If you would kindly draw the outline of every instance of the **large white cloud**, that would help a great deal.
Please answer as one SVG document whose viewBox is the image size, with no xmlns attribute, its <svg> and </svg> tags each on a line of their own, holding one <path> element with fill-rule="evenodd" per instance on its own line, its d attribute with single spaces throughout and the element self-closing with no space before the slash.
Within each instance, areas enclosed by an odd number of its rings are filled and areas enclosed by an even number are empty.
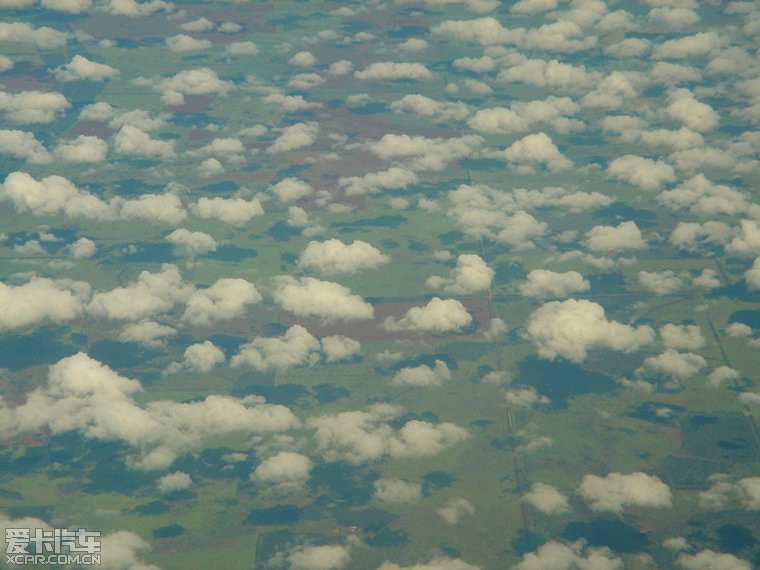
<svg viewBox="0 0 760 570">
<path fill-rule="evenodd" d="M 72 320 L 82 315 L 90 295 L 90 285 L 85 282 L 62 279 L 54 279 L 35 277 L 26 283 L 14 286 L 0 283 L 0 329 L 13 329 L 25 327 L 43 321 L 48 321 L 60 323 Z"/>
<path fill-rule="evenodd" d="M 677 180 L 674 168 L 670 165 L 662 161 L 657 161 L 633 155 L 627 155 L 614 159 L 609 165 L 607 171 L 608 176 L 628 182 L 644 190 L 657 190 L 662 188 L 664 184 L 673 182 Z"/>
<path fill-rule="evenodd" d="M 334 282 L 320 280 L 310 277 L 304 277 L 299 279 L 289 276 L 280 276 L 275 279 L 275 289 L 273 293 L 273 298 L 282 308 L 299 316 L 315 316 L 327 321 L 341 320 L 346 321 L 371 319 L 374 314 L 372 305 L 363 300 L 359 295 L 354 294 L 346 287 Z"/>
<path fill-rule="evenodd" d="M 473 317 L 460 301 L 452 299 L 443 299 L 436 297 L 421 307 L 413 307 L 408 310 L 403 317 L 397 320 L 390 316 L 382 323 L 385 329 L 391 331 L 403 330 L 418 331 L 430 331 L 439 332 L 458 331 L 471 324 Z"/>
<path fill-rule="evenodd" d="M 351 244 L 347 244 L 337 239 L 331 239 L 323 242 L 311 241 L 299 256 L 299 265 L 307 269 L 312 269 L 328 275 L 339 274 L 352 274 L 367 269 L 372 269 L 386 264 L 390 261 L 390 257 L 368 243 L 360 240 L 354 240 Z"/>
<path fill-rule="evenodd" d="M 738 558 L 732 554 L 716 552 L 710 549 L 706 549 L 694 554 L 684 553 L 680 554 L 676 562 L 679 566 L 685 570 L 751 570 L 751 564 L 745 560 Z"/>
<path fill-rule="evenodd" d="M 173 245 L 176 253 L 192 257 L 194 256 L 201 255 L 215 251 L 217 247 L 217 243 L 215 239 L 207 233 L 198 231 L 194 232 L 188 230 L 184 228 L 178 228 L 164 238 Z"/>
<path fill-rule="evenodd" d="M 134 282 L 124 287 L 118 287 L 106 292 L 96 292 L 86 310 L 96 316 L 112 319 L 127 320 L 138 320 L 168 311 L 176 305 L 186 301 L 191 297 L 194 287 L 184 282 L 177 268 L 172 265 L 164 265 L 159 272 L 153 273 L 142 271 Z"/>
<path fill-rule="evenodd" d="M 28 23 L 14 22 L 12 23 L 4 22 L 0 24 L 0 42 L 9 42 L 32 43 L 39 49 L 50 49 L 59 48 L 65 46 L 74 36 L 70 34 L 48 27 L 35 28 Z"/>
<path fill-rule="evenodd" d="M 17 124 L 28 124 L 51 123 L 62 113 L 71 106 L 68 100 L 63 94 L 55 92 L 25 91 L 10 94 L 0 90 L 0 108 L 9 122 Z"/>
<path fill-rule="evenodd" d="M 672 496 L 668 486 L 655 476 L 640 472 L 625 474 L 613 472 L 605 476 L 585 475 L 578 490 L 579 494 L 588 502 L 591 509 L 595 511 L 602 511 L 621 512 L 628 506 L 657 508 L 668 507 L 672 505 Z"/>
<path fill-rule="evenodd" d="M 527 334 L 536 346 L 539 354 L 542 358 L 553 359 L 559 356 L 575 362 L 580 362 L 585 359 L 589 350 L 600 348 L 626 352 L 631 352 L 654 340 L 654 331 L 648 326 L 643 325 L 634 327 L 606 319 L 604 309 L 601 305 L 587 300 L 570 299 L 565 301 L 555 301 L 544 304 L 530 315 L 527 325 Z"/>
</svg>

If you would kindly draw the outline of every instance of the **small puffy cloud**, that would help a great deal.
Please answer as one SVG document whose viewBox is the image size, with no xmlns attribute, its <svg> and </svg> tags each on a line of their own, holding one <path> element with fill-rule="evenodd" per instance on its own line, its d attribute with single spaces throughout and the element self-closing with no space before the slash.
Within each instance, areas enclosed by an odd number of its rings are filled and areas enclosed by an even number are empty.
<svg viewBox="0 0 760 570">
<path fill-rule="evenodd" d="M 547 404 L 551 401 L 545 396 L 541 395 L 532 387 L 526 388 L 513 388 L 505 391 L 504 394 L 506 401 L 509 405 L 519 407 L 533 407 L 537 405 Z"/>
<path fill-rule="evenodd" d="M 196 290 L 187 298 L 185 311 L 182 316 L 182 320 L 196 326 L 206 326 L 214 322 L 235 318 L 243 315 L 248 306 L 258 303 L 262 298 L 255 286 L 251 283 L 241 278 L 221 278 L 208 288 L 201 288 Z"/>
<path fill-rule="evenodd" d="M 384 171 L 372 172 L 362 176 L 339 177 L 338 184 L 344 191 L 348 195 L 359 195 L 376 193 L 386 189 L 405 189 L 409 184 L 413 184 L 417 182 L 418 178 L 415 172 L 406 168 L 392 167 Z"/>
<path fill-rule="evenodd" d="M 654 272 L 640 271 L 637 275 L 639 283 L 645 290 L 650 291 L 658 295 L 668 295 L 680 289 L 683 284 L 681 278 L 671 270 L 663 270 L 665 271 Z"/>
<path fill-rule="evenodd" d="M 35 137 L 34 133 L 18 130 L 8 130 L 4 129 L 0 131 L 0 153 L 23 159 L 32 164 L 42 164 L 51 162 L 53 157 L 39 140 Z"/>
<path fill-rule="evenodd" d="M 153 321 L 143 321 L 141 322 L 127 325 L 119 332 L 118 339 L 124 342 L 135 342 L 142 345 L 152 347 L 160 346 L 164 344 L 164 337 L 175 335 L 177 331 L 172 327 Z"/>
<path fill-rule="evenodd" d="M 719 388 L 724 382 L 729 381 L 737 380 L 740 376 L 739 372 L 732 368 L 724 365 L 716 368 L 707 376 L 708 385 L 714 388 Z"/>
<path fill-rule="evenodd" d="M 446 363 L 440 360 L 436 360 L 434 366 L 422 365 L 415 367 L 408 367 L 399 369 L 394 376 L 392 382 L 397 385 L 421 387 L 422 386 L 439 386 L 441 382 L 451 379 L 451 373 Z"/>
<path fill-rule="evenodd" d="M 296 488 L 301 486 L 308 480 L 312 464 L 311 460 L 307 457 L 298 453 L 282 451 L 277 454 L 261 462 L 251 474 L 251 479 L 264 483 L 274 484 L 281 488 Z"/>
<path fill-rule="evenodd" d="M 17 329 L 36 324 L 41 321 L 50 321 L 56 323 L 61 323 L 72 320 L 82 315 L 90 294 L 90 285 L 84 282 L 65 279 L 53 279 L 37 277 L 33 277 L 29 282 L 16 286 L 0 283 L 0 329 Z"/>
<path fill-rule="evenodd" d="M 193 257 L 215 251 L 217 247 L 217 243 L 212 236 L 203 232 L 192 232 L 183 228 L 178 228 L 164 238 L 174 246 L 176 252 L 181 255 Z"/>
<path fill-rule="evenodd" d="M 290 177 L 282 180 L 273 185 L 270 190 L 282 203 L 293 202 L 312 195 L 314 191 L 313 187 L 307 183 L 299 179 Z"/>
<path fill-rule="evenodd" d="M 331 239 L 323 242 L 311 241 L 300 255 L 298 263 L 302 267 L 330 275 L 339 274 L 353 274 L 366 269 L 373 269 L 386 264 L 390 261 L 390 257 L 386 255 L 370 244 L 360 240 L 355 240 L 349 245 L 337 239 Z"/>
<path fill-rule="evenodd" d="M 560 62 L 555 59 L 547 61 L 543 59 L 530 59 L 516 53 L 506 58 L 506 67 L 499 72 L 497 80 L 508 83 L 524 83 L 538 87 L 547 88 L 562 92 L 573 93 L 586 91 L 598 83 L 602 79 L 598 72 L 589 72 L 582 66 L 577 67 L 572 65 Z"/>
<path fill-rule="evenodd" d="M 108 7 L 108 11 L 115 15 L 122 15 L 130 17 L 134 17 L 147 16 L 159 12 L 169 12 L 173 11 L 175 7 L 173 3 L 162 0 L 149 0 L 142 2 L 135 0 L 110 0 Z"/>
<path fill-rule="evenodd" d="M 527 324 L 527 334 L 536 346 L 540 357 L 550 359 L 560 356 L 574 362 L 582 362 L 590 349 L 602 348 L 616 351 L 631 352 L 654 340 L 654 331 L 646 325 L 634 327 L 606 319 L 604 307 L 587 300 L 570 299 L 565 301 L 555 301 L 544 304 L 531 314 Z"/>
<path fill-rule="evenodd" d="M 225 48 L 225 54 L 232 56 L 256 55 L 260 52 L 258 47 L 253 41 L 243 41 L 239 42 L 235 42 L 228 44 Z"/>
<path fill-rule="evenodd" d="M 233 89 L 234 84 L 219 78 L 215 71 L 209 68 L 201 68 L 178 72 L 173 76 L 162 80 L 154 84 L 155 89 L 162 93 L 162 101 L 169 105 L 184 105 L 184 95 L 199 95 L 224 94 Z"/>
<path fill-rule="evenodd" d="M 320 131 L 319 123 L 314 122 L 298 123 L 284 128 L 271 146 L 267 149 L 267 153 L 272 154 L 291 151 L 309 147 L 315 142 Z"/>
<path fill-rule="evenodd" d="M 65 46 L 74 36 L 48 27 L 35 28 L 27 23 L 13 22 L 15 23 L 2 22 L 0 25 L 0 42 L 8 42 L 31 43 L 40 49 L 53 49 Z"/>
<path fill-rule="evenodd" d="M 649 159 L 633 155 L 626 155 L 615 159 L 608 165 L 607 172 L 609 177 L 627 182 L 644 190 L 657 190 L 662 188 L 665 184 L 675 182 L 677 179 L 674 168 L 670 165 L 662 161 Z"/>
<path fill-rule="evenodd" d="M 428 79 L 432 77 L 432 72 L 421 63 L 399 63 L 387 61 L 385 62 L 374 62 L 362 70 L 354 72 L 354 77 L 360 80 L 415 80 Z"/>
<path fill-rule="evenodd" d="M 613 472 L 603 477 L 592 475 L 586 475 L 579 486 L 578 491 L 582 498 L 586 500 L 592 510 L 597 511 L 623 512 L 624 508 L 630 506 L 638 507 L 661 508 L 671 506 L 672 502 L 670 488 L 657 477 L 641 472 L 622 474 L 618 472 Z"/>
<path fill-rule="evenodd" d="M 517 101 L 511 104 L 510 108 L 496 107 L 480 109 L 468 120 L 468 125 L 479 132 L 501 134 L 528 130 L 536 123 L 545 124 L 560 132 L 568 132 L 581 129 L 584 123 L 568 117 L 580 112 L 580 106 L 570 98 L 550 96 L 543 100 L 536 100 L 527 102 Z"/>
<path fill-rule="evenodd" d="M 675 562 L 685 570 L 751 570 L 751 564 L 747 561 L 727 553 L 719 553 L 709 549 L 705 549 L 695 554 L 682 553 Z"/>
<path fill-rule="evenodd" d="M 500 6 L 497 0 L 420 0 L 424 3 L 430 6 L 444 6 L 454 4 L 463 4 L 467 9 L 477 13 L 489 12 L 494 10 Z M 419 3 L 419 0 L 395 0 L 396 4 Z"/>
<path fill-rule="evenodd" d="M 491 16 L 468 20 L 448 20 L 436 25 L 431 28 L 431 32 L 435 35 L 448 36 L 463 42 L 471 42 L 486 46 L 496 45 L 508 43 L 517 43 L 523 38 L 525 30 L 521 29 L 514 30 L 503 27 L 499 21 Z"/>
<path fill-rule="evenodd" d="M 520 292 L 523 296 L 540 297 L 567 297 L 575 293 L 589 290 L 591 284 L 581 274 L 575 271 L 571 271 L 560 273 L 542 269 L 537 269 L 529 272 L 527 276 L 527 282 L 520 286 Z"/>
<path fill-rule="evenodd" d="M 653 57 L 657 59 L 684 59 L 695 56 L 701 56 L 716 52 L 725 45 L 725 40 L 718 35 L 715 31 L 706 31 L 693 34 L 666 41 L 656 46 L 653 51 Z"/>
<path fill-rule="evenodd" d="M 105 160 L 108 149 L 107 143 L 96 136 L 80 135 L 74 139 L 62 142 L 59 145 L 55 150 L 56 157 L 66 162 L 79 163 L 86 163 L 101 162 Z"/>
<path fill-rule="evenodd" d="M 305 51 L 301 51 L 292 56 L 289 62 L 291 65 L 303 67 L 309 67 L 314 65 L 318 62 L 316 58 L 311 52 Z"/>
<path fill-rule="evenodd" d="M 710 106 L 696 100 L 688 89 L 679 89 L 672 91 L 669 95 L 669 104 L 665 110 L 671 118 L 680 122 L 685 126 L 693 130 L 701 132 L 713 130 L 718 126 L 720 118 L 717 112 Z"/>
<path fill-rule="evenodd" d="M 579 541 L 569 545 L 564 544 L 554 541 L 550 541 L 545 543 L 535 551 L 524 554 L 521 562 L 511 568 L 514 570 L 575 570 L 618 570 L 623 567 L 623 562 L 620 558 L 616 558 L 607 547 L 597 548 L 585 547 L 583 542 Z"/>
<path fill-rule="evenodd" d="M 254 217 L 264 215 L 264 210 L 260 202 L 256 199 L 246 200 L 242 198 L 223 198 L 219 197 L 209 198 L 203 197 L 191 205 L 190 209 L 193 214 L 199 217 L 209 219 L 217 219 L 223 222 L 233 225 L 243 225 L 249 221 Z"/>
<path fill-rule="evenodd" d="M 398 112 L 409 112 L 419 116 L 432 117 L 439 121 L 457 120 L 461 120 L 465 118 L 470 114 L 470 110 L 467 104 L 460 102 L 438 101 L 420 94 L 409 94 L 393 102 L 390 106 L 391 110 Z"/>
<path fill-rule="evenodd" d="M 194 38 L 185 34 L 178 34 L 166 38 L 165 43 L 168 49 L 174 52 L 182 52 L 202 50 L 210 48 L 213 44 L 208 40 Z"/>
<path fill-rule="evenodd" d="M 412 168 L 420 170 L 442 170 L 451 162 L 471 155 L 479 148 L 483 141 L 480 136 L 470 135 L 445 139 L 441 138 L 429 138 L 421 136 L 386 134 L 378 141 L 370 145 L 371 152 L 382 159 L 393 159 L 406 158 L 411 159 Z"/>
<path fill-rule="evenodd" d="M 529 135 L 515 142 L 509 147 L 498 155 L 506 161 L 520 165 L 524 164 L 533 165 L 543 165 L 549 170 L 553 172 L 566 170 L 572 167 L 572 162 L 564 156 L 554 144 L 549 136 L 542 132 L 535 134 Z"/>
<path fill-rule="evenodd" d="M 340 545 L 319 545 L 317 546 L 300 546 L 290 553 L 287 560 L 292 570 L 337 570 L 346 566 L 350 559 L 350 551 L 348 547 Z"/>
<path fill-rule="evenodd" d="M 17 124 L 41 124 L 53 122 L 59 114 L 69 108 L 70 104 L 63 94 L 55 92 L 25 91 L 11 94 L 0 90 L 0 109 L 5 115 L 7 121 Z"/>
<path fill-rule="evenodd" d="M 192 372 L 199 372 L 204 373 L 208 372 L 218 365 L 225 362 L 225 355 L 219 348 L 210 341 L 205 341 L 202 343 L 198 343 L 191 345 L 184 351 L 182 361 L 169 366 L 166 370 L 167 374 L 176 373 L 185 370 Z"/>
<path fill-rule="evenodd" d="M 429 46 L 428 42 L 421 38 L 411 38 L 399 44 L 398 43 L 398 48 L 407 51 L 413 51 L 411 52 L 421 51 L 427 49 Z"/>
<path fill-rule="evenodd" d="M 568 511 L 570 507 L 567 497 L 553 486 L 542 483 L 535 483 L 531 486 L 531 490 L 523 495 L 523 500 L 538 510 L 546 514 L 560 514 Z"/>
<path fill-rule="evenodd" d="M 275 290 L 273 294 L 274 300 L 284 309 L 298 316 L 308 317 L 313 316 L 318 317 L 325 321 L 341 320 L 346 321 L 370 319 L 374 316 L 373 307 L 358 295 L 351 293 L 350 289 L 335 282 L 323 281 L 309 277 L 303 277 L 299 280 L 290 276 L 280 276 L 275 279 Z"/>
<path fill-rule="evenodd" d="M 318 352 L 321 346 L 318 340 L 314 337 L 303 327 L 299 325 L 295 325 L 289 328 L 281 337 L 256 337 L 250 342 L 240 346 L 239 351 L 230 361 L 233 367 L 248 366 L 260 371 L 279 370 L 285 370 L 292 367 L 314 364 L 318 359 Z"/>
<path fill-rule="evenodd" d="M 171 494 L 175 492 L 188 489 L 192 486 L 193 482 L 191 478 L 187 473 L 180 471 L 176 471 L 163 476 L 157 481 L 157 488 L 159 492 L 164 495 Z"/>
<path fill-rule="evenodd" d="M 657 201 L 662 205 L 674 210 L 684 209 L 696 214 L 740 214 L 748 211 L 757 213 L 757 206 L 748 201 L 744 194 L 731 188 L 727 185 L 715 184 L 700 173 L 690 178 L 673 189 L 661 192 L 657 197 Z"/>
<path fill-rule="evenodd" d="M 740 232 L 725 248 L 727 253 L 731 253 L 742 256 L 755 256 L 760 255 L 760 226 L 753 220 L 740 220 Z"/>
<path fill-rule="evenodd" d="M 394 503 L 414 503 L 419 502 L 422 498 L 422 486 L 418 483 L 409 482 L 394 478 L 389 479 L 381 479 L 374 482 L 374 489 L 375 487 L 374 497 L 380 501 Z"/>
<path fill-rule="evenodd" d="M 360 352 L 361 344 L 357 341 L 348 337 L 337 335 L 323 337 L 320 341 L 321 347 L 324 354 L 324 360 L 328 363 L 343 361 L 351 358 Z"/>
<path fill-rule="evenodd" d="M 172 141 L 164 140 L 152 139 L 149 134 L 137 128 L 130 125 L 124 125 L 114 138 L 114 148 L 116 152 L 124 155 L 150 158 L 154 158 L 158 157 L 166 159 L 174 156 L 174 145 Z"/>
<path fill-rule="evenodd" d="M 725 245 L 730 241 L 734 234 L 733 229 L 723 222 L 715 221 L 710 221 L 703 223 L 683 222 L 679 222 L 672 232 L 669 239 L 670 243 L 679 249 L 695 252 L 705 246 L 714 245 Z"/>
<path fill-rule="evenodd" d="M 297 112 L 320 108 L 324 105 L 320 103 L 307 101 L 302 95 L 286 95 L 274 90 L 261 99 L 264 103 L 278 106 L 282 110 L 286 112 Z"/>
<path fill-rule="evenodd" d="M 659 335 L 663 343 L 667 348 L 689 350 L 696 350 L 705 346 L 705 340 L 698 325 L 677 325 L 669 323 L 659 328 Z"/>
<path fill-rule="evenodd" d="M 183 31 L 196 32 L 205 32 L 213 30 L 215 24 L 210 20 L 204 17 L 203 17 L 184 23 L 179 26 Z"/>
<path fill-rule="evenodd" d="M 739 507 L 745 510 L 751 511 L 760 510 L 760 477 L 747 477 L 734 482 L 726 476 L 713 476 L 713 486 L 699 494 L 700 507 L 711 510 L 721 510 Z"/>
<path fill-rule="evenodd" d="M 691 281 L 693 286 L 705 289 L 713 289 L 721 286 L 721 281 L 717 272 L 711 269 L 704 269 L 701 274 L 696 277 Z"/>
<path fill-rule="evenodd" d="M 445 521 L 449 524 L 457 524 L 463 517 L 473 515 L 475 512 L 475 507 L 469 500 L 462 498 L 454 498 L 442 507 L 436 509 L 436 513 Z"/>
<path fill-rule="evenodd" d="M 183 282 L 180 274 L 176 267 L 171 265 L 164 265 L 159 272 L 153 273 L 143 270 L 135 281 L 124 287 L 118 287 L 109 291 L 95 293 L 87 308 L 88 312 L 99 317 L 121 320 L 140 320 L 158 313 L 166 312 L 178 304 L 185 301 L 192 295 L 193 287 Z"/>
<path fill-rule="evenodd" d="M 627 250 L 638 250 L 646 247 L 646 243 L 642 236 L 638 227 L 633 221 L 623 222 L 617 226 L 595 226 L 585 234 L 587 247 L 592 251 L 597 252 L 613 252 Z"/>
<path fill-rule="evenodd" d="M 472 323 L 473 317 L 460 301 L 452 299 L 445 300 L 435 297 L 423 307 L 411 307 L 402 318 L 397 320 L 389 316 L 382 325 L 385 329 L 391 331 L 407 330 L 416 331 L 429 331 L 440 332 L 459 331 Z"/>
<path fill-rule="evenodd" d="M 462 427 L 449 423 L 433 424 L 425 421 L 413 420 L 406 422 L 399 428 L 392 428 L 389 422 L 402 414 L 403 408 L 386 404 L 376 404 L 367 411 L 351 411 L 328 415 L 314 417 L 309 420 L 308 425 L 315 430 L 314 439 L 318 450 L 327 461 L 344 461 L 356 465 L 379 460 L 384 456 L 399 457 L 426 457 L 434 455 L 467 438 L 468 434 Z"/>
<path fill-rule="evenodd" d="M 455 294 L 469 294 L 489 289 L 494 275 L 494 270 L 489 267 L 481 257 L 475 254 L 462 254 L 457 259 L 456 267 L 452 269 L 448 278 L 433 276 L 426 281 L 427 285 L 434 288 L 443 287 L 445 292 Z"/>
<path fill-rule="evenodd" d="M 509 8 L 511 13 L 525 14 L 543 12 L 556 9 L 558 2 L 557 0 L 519 0 Z"/>
<path fill-rule="evenodd" d="M 756 257 L 754 261 L 752 267 L 746 271 L 745 271 L 744 275 L 748 290 L 755 290 L 760 289 L 760 257 Z"/>
<path fill-rule="evenodd" d="M 665 375 L 672 378 L 683 379 L 690 377 L 697 373 L 707 365 L 705 359 L 700 355 L 688 352 L 682 353 L 670 348 L 659 355 L 646 358 L 640 370 L 652 373 Z"/>
<path fill-rule="evenodd" d="M 753 329 L 749 326 L 744 323 L 736 322 L 726 327 L 726 333 L 731 337 L 735 338 L 748 337 L 753 334 Z"/>
<path fill-rule="evenodd" d="M 94 241 L 83 237 L 70 244 L 67 248 L 71 256 L 77 259 L 86 259 L 91 257 L 95 254 L 97 247 Z"/>
<path fill-rule="evenodd" d="M 116 76 L 119 72 L 117 69 L 105 64 L 92 61 L 80 55 L 75 55 L 69 62 L 54 69 L 53 74 L 57 81 L 63 82 L 89 80 L 90 81 L 103 81 Z"/>
</svg>

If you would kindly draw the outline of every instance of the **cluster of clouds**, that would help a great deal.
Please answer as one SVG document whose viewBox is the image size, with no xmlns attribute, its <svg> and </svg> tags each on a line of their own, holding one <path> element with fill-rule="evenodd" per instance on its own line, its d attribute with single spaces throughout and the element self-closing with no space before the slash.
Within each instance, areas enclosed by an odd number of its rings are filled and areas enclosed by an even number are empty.
<svg viewBox="0 0 760 570">
<path fill-rule="evenodd" d="M 242 316 L 249 307 L 261 301 L 262 297 L 253 284 L 241 278 L 221 278 L 208 287 L 198 288 L 185 282 L 176 266 L 166 264 L 157 272 L 142 271 L 131 284 L 106 291 L 93 291 L 88 282 L 34 277 L 20 285 L 0 284 L 0 298 L 5 309 L 0 324 L 4 329 L 14 329 L 33 325 L 45 320 L 56 323 L 67 322 L 86 315 L 117 321 L 145 321 L 164 315 L 176 307 L 185 305 L 179 320 L 192 326 L 207 326 L 213 323 Z M 135 328 L 132 335 L 135 340 L 140 339 L 140 335 Z"/>
<path fill-rule="evenodd" d="M 122 441 L 132 449 L 135 455 L 126 459 L 131 467 L 143 470 L 161 470 L 167 468 L 181 453 L 198 448 L 207 437 L 239 432 L 264 434 L 284 431 L 300 426 L 300 421 L 287 407 L 267 403 L 260 397 L 237 398 L 213 394 L 198 402 L 182 403 L 166 400 L 155 400 L 143 406 L 135 402 L 135 394 L 143 389 L 138 381 L 124 377 L 82 352 L 59 361 L 50 367 L 46 383 L 27 394 L 25 403 L 12 408 L 3 405 L 2 432 L 8 437 L 18 433 L 48 429 L 52 435 L 79 431 L 85 438 Z"/>
</svg>

